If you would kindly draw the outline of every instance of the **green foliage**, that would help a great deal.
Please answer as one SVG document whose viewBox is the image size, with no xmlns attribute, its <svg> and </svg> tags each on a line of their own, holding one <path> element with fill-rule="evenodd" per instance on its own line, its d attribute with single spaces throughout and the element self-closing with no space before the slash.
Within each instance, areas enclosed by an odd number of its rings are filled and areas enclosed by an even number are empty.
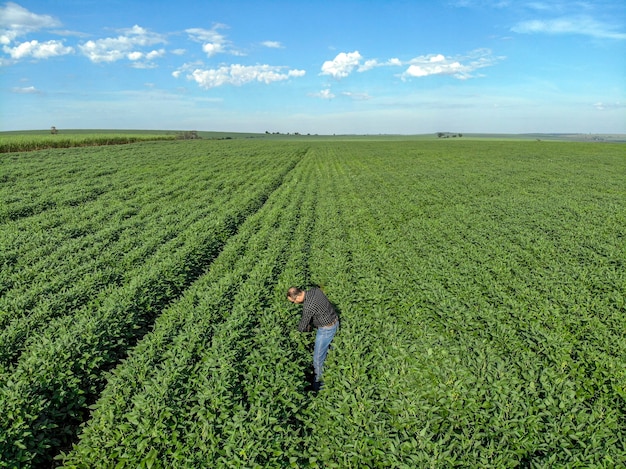
<svg viewBox="0 0 626 469">
<path fill-rule="evenodd" d="M 320 429 L 311 441 L 325 467 L 602 467 L 625 464 L 624 396 L 619 393 L 625 377 L 624 305 L 624 252 L 620 225 L 625 221 L 623 180 L 626 164 L 619 147 L 598 149 L 589 145 L 553 145 L 540 151 L 529 144 L 482 144 L 454 142 L 437 153 L 433 147 L 406 145 L 404 150 L 360 147 L 359 158 L 346 158 L 349 149 L 336 147 L 338 165 L 319 164 L 319 179 L 329 181 L 319 198 L 326 217 L 312 237 L 312 275 L 333 286 L 329 294 L 341 299 L 342 332 L 337 339 L 337 353 L 326 375 L 332 384 L 317 408 Z M 332 223 L 339 210 L 342 223 Z"/>
<path fill-rule="evenodd" d="M 68 468 L 119 467 L 493 467 L 619 467 L 626 464 L 626 342 L 624 335 L 626 286 L 623 229 L 626 224 L 626 162 L 621 145 L 542 142 L 473 141 L 464 139 L 426 141 L 181 141 L 137 144 L 129 147 L 52 150 L 4 157 L 0 235 L 0 323 L 0 468 L 61 464 Z M 285 300 L 285 290 L 291 285 L 321 284 L 340 312 L 341 324 L 325 368 L 325 387 L 316 397 L 304 392 L 314 335 L 296 333 L 299 309 Z"/>
<path fill-rule="evenodd" d="M 67 132 L 57 131 L 56 133 L 20 132 L 4 132 L 0 141 L 0 153 L 25 152 L 56 148 L 86 147 L 93 146 L 120 145 L 148 141 L 174 140 L 178 137 L 173 134 L 149 132 L 124 132 L 120 131 L 91 133 L 72 131 Z"/>
<path fill-rule="evenodd" d="M 1 340 L 5 372 L 0 378 L 4 398 L 0 402 L 0 413 L 11 416 L 1 423 L 0 452 L 11 461 L 21 459 L 40 465 L 51 457 L 51 450 L 65 446 L 86 414 L 87 407 L 99 393 L 106 378 L 105 372 L 125 356 L 126 350 L 150 329 L 159 312 L 200 276 L 244 220 L 259 209 L 300 157 L 297 152 L 279 156 L 272 152 L 252 158 L 238 147 L 235 154 L 226 149 L 218 160 L 227 159 L 225 173 L 230 174 L 228 186 L 221 178 L 198 178 L 192 194 L 187 192 L 190 181 L 183 176 L 197 173 L 198 168 L 181 165 L 175 170 L 169 157 L 161 160 L 164 177 L 182 193 L 179 204 L 162 204 L 167 197 L 169 187 L 153 177 L 142 186 L 150 193 L 153 187 L 161 191 L 160 199 L 163 209 L 149 207 L 151 200 L 144 199 L 150 212 L 137 211 L 138 218 L 155 219 L 159 224 L 142 224 L 143 228 L 153 226 L 152 230 L 140 232 L 139 239 L 149 241 L 152 235 L 157 238 L 154 253 L 136 262 L 138 267 L 128 270 L 123 258 L 124 251 L 119 249 L 120 264 L 107 266 L 118 270 L 119 281 L 107 284 L 99 294 L 78 309 L 68 311 L 61 307 L 54 312 L 49 309 L 50 301 L 36 302 L 36 312 L 24 311 L 18 306 L 5 315 L 10 327 L 4 331 Z M 63 277 L 71 289 L 73 263 L 63 264 L 63 257 L 48 274 L 32 266 L 19 255 L 7 278 L 15 290 L 21 288 L 23 281 L 15 281 L 27 268 L 38 278 L 43 273 L 42 283 L 56 272 L 68 274 Z M 135 158 L 145 158 L 152 166 L 157 162 L 147 146 L 144 154 L 138 153 Z M 110 247 L 114 252 L 102 251 L 106 264 L 118 248 L 113 237 Z M 23 245 L 13 245 L 18 253 L 28 252 L 32 245 L 25 239 Z M 48 220 L 63 216 L 64 210 L 41 213 Z M 163 237 L 160 233 L 163 223 L 171 223 L 172 232 Z M 63 304 L 68 296 L 50 293 L 52 300 Z M 176 210 L 179 220 L 168 220 L 164 215 L 171 210 Z M 106 232 L 119 221 L 114 218 L 104 223 Z M 101 198 L 94 203 L 103 209 L 109 205 Z M 250 178 L 251 171 L 239 171 L 247 167 L 257 171 L 256 178 Z M 204 163 L 214 168 L 216 161 L 205 159 Z M 20 218 L 7 224 L 21 223 L 26 219 Z M 38 226 L 31 216 L 27 223 Z M 82 281 L 79 271 L 75 280 Z M 199 188 L 206 189 L 204 198 Z"/>
</svg>

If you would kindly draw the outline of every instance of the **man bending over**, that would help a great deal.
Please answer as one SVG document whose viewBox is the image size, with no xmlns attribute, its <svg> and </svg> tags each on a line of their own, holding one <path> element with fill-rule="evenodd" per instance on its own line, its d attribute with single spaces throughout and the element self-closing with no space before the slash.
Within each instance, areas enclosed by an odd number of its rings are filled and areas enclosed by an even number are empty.
<svg viewBox="0 0 626 469">
<path fill-rule="evenodd" d="M 315 381 L 313 385 L 313 390 L 318 391 L 323 385 L 322 379 L 323 365 L 332 340 L 338 328 L 339 322 L 338 316 L 335 309 L 320 288 L 315 287 L 305 291 L 297 287 L 290 287 L 287 292 L 287 298 L 290 302 L 303 305 L 302 316 L 298 325 L 299 332 L 310 332 L 313 328 L 317 328 L 313 357 L 313 362 L 315 377 Z"/>
</svg>

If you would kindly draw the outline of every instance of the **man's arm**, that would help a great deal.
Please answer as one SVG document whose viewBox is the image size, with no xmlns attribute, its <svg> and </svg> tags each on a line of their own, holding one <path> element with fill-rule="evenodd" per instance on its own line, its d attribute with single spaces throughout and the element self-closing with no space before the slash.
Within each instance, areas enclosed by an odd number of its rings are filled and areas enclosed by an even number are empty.
<svg viewBox="0 0 626 469">
<path fill-rule="evenodd" d="M 312 329 L 311 325 L 311 321 L 313 316 L 314 311 L 309 311 L 308 308 L 303 308 L 302 316 L 300 321 L 298 325 L 298 328 L 299 332 L 310 332 Z"/>
</svg>

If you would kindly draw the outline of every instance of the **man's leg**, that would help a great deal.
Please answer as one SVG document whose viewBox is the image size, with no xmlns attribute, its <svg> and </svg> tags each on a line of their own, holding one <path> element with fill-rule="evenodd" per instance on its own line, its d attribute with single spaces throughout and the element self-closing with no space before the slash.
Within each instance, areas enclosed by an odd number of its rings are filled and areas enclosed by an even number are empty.
<svg viewBox="0 0 626 469">
<path fill-rule="evenodd" d="M 338 322 L 334 325 L 329 327 L 322 327 L 318 328 L 316 335 L 313 360 L 315 379 L 314 389 L 320 387 L 323 370 L 323 365 L 327 355 L 330 344 L 338 328 Z"/>
</svg>

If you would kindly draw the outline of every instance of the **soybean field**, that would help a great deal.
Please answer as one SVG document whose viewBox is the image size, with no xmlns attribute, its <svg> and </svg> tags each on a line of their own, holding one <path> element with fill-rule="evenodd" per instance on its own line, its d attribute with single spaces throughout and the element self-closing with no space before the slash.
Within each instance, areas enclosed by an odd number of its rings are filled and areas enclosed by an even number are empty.
<svg viewBox="0 0 626 469">
<path fill-rule="evenodd" d="M 0 468 L 43 467 L 90 468 L 535 468 L 626 467 L 626 155 L 624 144 L 446 139 L 351 140 L 302 138 L 291 140 L 240 139 L 140 142 L 127 145 L 53 149 L 0 154 Z M 324 387 L 317 395 L 306 391 L 314 335 L 297 333 L 300 309 L 284 298 L 290 285 L 321 286 L 340 314 L 340 327 L 324 367 Z"/>
</svg>

